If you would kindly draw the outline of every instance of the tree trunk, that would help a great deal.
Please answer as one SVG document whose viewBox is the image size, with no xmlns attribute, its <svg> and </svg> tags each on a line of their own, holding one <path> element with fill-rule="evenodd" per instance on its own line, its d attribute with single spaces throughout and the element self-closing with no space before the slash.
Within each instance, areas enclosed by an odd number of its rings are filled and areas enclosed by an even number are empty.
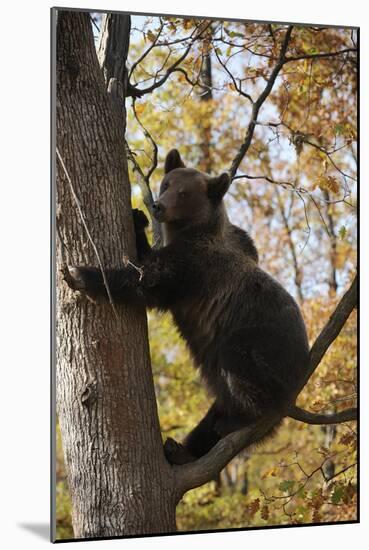
<svg viewBox="0 0 369 550">
<path fill-rule="evenodd" d="M 72 519 L 75 537 L 100 537 L 175 532 L 175 496 L 172 470 L 164 457 L 150 364 L 145 309 L 114 305 L 117 315 L 110 304 L 95 305 L 82 296 L 73 294 L 62 280 L 60 270 L 64 253 L 68 265 L 97 265 L 97 258 L 84 229 L 72 190 L 61 164 L 57 161 L 57 221 L 59 238 L 57 245 L 57 342 L 56 400 L 73 511 Z M 105 268 L 122 266 L 124 254 L 135 262 L 134 233 L 131 214 L 130 191 L 124 143 L 125 120 L 121 117 L 106 89 L 97 58 L 88 13 L 58 11 L 57 33 L 57 147 L 64 162 L 91 234 Z"/>
</svg>

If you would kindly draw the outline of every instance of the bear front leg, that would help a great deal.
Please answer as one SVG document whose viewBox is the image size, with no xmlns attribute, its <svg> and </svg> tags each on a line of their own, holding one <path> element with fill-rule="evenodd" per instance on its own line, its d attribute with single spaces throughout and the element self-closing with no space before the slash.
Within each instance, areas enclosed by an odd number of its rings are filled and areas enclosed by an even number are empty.
<svg viewBox="0 0 369 550">
<path fill-rule="evenodd" d="M 142 293 L 139 288 L 140 274 L 137 270 L 130 266 L 125 268 L 117 269 L 105 269 L 105 276 L 110 293 L 114 302 L 119 303 L 140 303 L 144 302 Z M 79 291 L 85 294 L 94 302 L 108 301 L 108 294 L 102 273 L 99 268 L 87 266 L 77 267 L 68 267 L 68 273 L 65 273 L 64 279 L 70 288 L 75 291 Z"/>
<path fill-rule="evenodd" d="M 164 248 L 152 252 L 145 259 L 141 266 L 137 266 L 128 261 L 125 267 L 114 269 L 106 269 L 105 273 L 111 295 L 114 302 L 135 305 L 143 305 L 150 308 L 158 308 L 165 311 L 170 308 L 172 302 L 182 290 L 179 285 L 184 284 L 178 276 L 178 272 L 181 267 L 181 257 Z M 78 290 L 83 292 L 94 301 L 101 298 L 107 301 L 108 297 L 101 270 L 95 267 L 73 267 L 69 271 L 68 277 L 64 277 L 67 283 L 73 290 Z"/>
</svg>

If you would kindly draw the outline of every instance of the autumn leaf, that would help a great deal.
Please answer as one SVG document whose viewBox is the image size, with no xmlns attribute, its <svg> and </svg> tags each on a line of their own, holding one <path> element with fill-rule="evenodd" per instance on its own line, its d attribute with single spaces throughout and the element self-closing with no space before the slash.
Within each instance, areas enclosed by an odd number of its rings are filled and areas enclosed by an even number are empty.
<svg viewBox="0 0 369 550">
<path fill-rule="evenodd" d="M 268 520 L 269 516 L 269 509 L 268 505 L 264 504 L 261 510 L 260 514 L 262 519 L 267 520 Z"/>
<path fill-rule="evenodd" d="M 345 434 L 340 438 L 339 443 L 345 445 L 350 445 L 354 440 L 355 442 L 356 438 L 353 434 L 349 433 L 348 433 L 346 434 Z"/>
<path fill-rule="evenodd" d="M 146 108 L 146 104 L 144 103 L 140 103 L 135 106 L 136 115 L 137 114 L 138 116 L 142 115 Z"/>
<path fill-rule="evenodd" d="M 251 517 L 255 515 L 256 513 L 260 508 L 260 500 L 259 498 L 255 498 L 248 506 L 248 510 Z"/>
<path fill-rule="evenodd" d="M 315 523 L 320 523 L 321 521 L 321 516 L 319 512 L 315 509 L 314 508 L 312 515 L 312 522 Z"/>
<path fill-rule="evenodd" d="M 158 38 L 157 37 L 150 29 L 147 34 L 147 38 L 152 42 L 156 42 L 154 41 Z"/>
<path fill-rule="evenodd" d="M 327 190 L 330 191 L 335 194 L 338 194 L 340 190 L 340 186 L 338 180 L 333 176 L 332 176 L 324 174 L 318 177 L 314 182 L 314 188 L 318 187 L 323 190 Z"/>
<path fill-rule="evenodd" d="M 264 472 L 264 473 L 261 478 L 264 479 L 265 479 L 269 477 L 275 477 L 278 473 L 279 469 L 275 467 L 274 467 Z"/>
</svg>

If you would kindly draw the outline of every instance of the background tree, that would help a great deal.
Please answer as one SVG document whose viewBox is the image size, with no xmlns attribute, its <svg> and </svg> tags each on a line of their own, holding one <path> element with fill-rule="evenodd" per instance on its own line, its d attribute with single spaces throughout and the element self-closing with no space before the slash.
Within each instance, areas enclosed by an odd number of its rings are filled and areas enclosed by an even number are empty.
<svg viewBox="0 0 369 550">
<path fill-rule="evenodd" d="M 116 101 L 116 93 L 127 96 L 126 150 L 130 165 L 133 204 L 150 210 L 162 173 L 163 158 L 168 149 L 179 144 L 184 158 L 196 167 L 204 163 L 214 174 L 228 166 L 234 180 L 226 202 L 232 220 L 250 231 L 256 238 L 263 266 L 280 280 L 301 302 L 311 341 L 316 338 L 340 299 L 340 305 L 312 349 L 312 379 L 299 397 L 299 404 L 312 412 L 295 409 L 290 414 L 308 423 L 342 422 L 355 418 L 356 366 L 355 314 L 356 282 L 342 299 L 341 295 L 355 275 L 356 229 L 355 221 L 356 33 L 350 29 L 339 29 L 185 19 L 172 17 L 133 17 L 127 63 L 113 63 L 109 70 L 107 52 L 127 51 L 127 41 L 110 29 L 115 17 L 96 20 L 103 33 L 96 46 L 105 79 L 104 91 L 115 92 L 113 108 L 121 132 L 125 125 L 121 101 Z M 207 483 L 185 495 L 176 509 L 178 529 L 198 529 L 291 523 L 303 523 L 354 519 L 356 512 L 355 495 L 356 435 L 352 423 L 336 424 L 335 437 L 328 440 L 321 428 L 286 419 L 276 437 L 251 454 L 248 464 L 249 491 L 246 497 L 242 491 L 243 468 L 232 468 L 238 490 L 231 495 L 210 482 L 247 442 L 249 433 L 235 433 L 200 461 L 182 468 L 170 468 L 164 498 L 159 475 L 168 468 L 159 449 L 160 472 L 154 488 L 173 522 L 175 502 L 191 488 Z M 181 438 L 207 409 L 208 402 L 186 352 L 168 317 L 149 315 L 151 357 L 162 434 Z M 91 178 L 80 180 L 74 175 L 85 214 L 91 217 L 88 224 L 104 256 L 104 266 L 118 265 L 109 254 L 114 249 L 119 264 L 125 249 L 109 230 L 101 242 L 98 227 L 105 228 L 100 215 L 94 219 L 85 185 Z M 83 234 L 72 201 L 68 211 L 74 208 L 75 223 L 60 228 L 69 250 L 74 254 L 68 235 L 80 240 Z M 130 231 L 129 196 L 124 194 L 125 210 L 117 224 L 127 215 L 124 237 Z M 73 256 L 73 263 L 96 263 L 92 250 L 90 256 Z M 126 495 L 131 482 L 129 475 L 120 481 L 119 493 Z M 147 528 L 138 522 L 128 527 L 122 524 L 121 534 Z M 100 126 L 99 111 L 86 108 L 96 127 Z M 65 432 L 61 418 L 63 440 L 71 434 L 70 445 L 75 445 L 76 432 Z M 159 245 L 160 229 L 153 224 L 153 243 Z M 160 441 L 158 423 L 152 426 L 154 442 Z M 116 166 L 101 149 L 97 156 Z M 66 158 L 73 144 L 65 137 Z M 124 394 L 126 411 L 133 392 Z M 144 362 L 145 376 L 151 380 L 148 362 Z M 63 472 L 60 468 L 60 486 L 64 498 Z M 114 204 L 114 189 L 105 185 Z M 94 170 L 96 152 L 88 157 Z M 94 307 L 88 304 L 90 315 L 96 315 Z M 335 472 L 325 466 L 333 460 Z M 71 171 L 76 153 L 70 154 Z M 102 473 L 109 465 L 100 463 Z M 74 146 L 87 141 L 81 137 Z M 64 361 L 64 373 L 68 364 L 68 356 Z"/>
</svg>

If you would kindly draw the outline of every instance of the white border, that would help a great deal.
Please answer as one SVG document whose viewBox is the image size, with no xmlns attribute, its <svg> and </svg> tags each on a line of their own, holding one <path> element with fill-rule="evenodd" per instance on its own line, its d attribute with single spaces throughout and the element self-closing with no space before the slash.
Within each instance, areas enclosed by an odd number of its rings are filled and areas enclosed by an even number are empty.
<svg viewBox="0 0 369 550">
<path fill-rule="evenodd" d="M 48 541 L 22 525 L 35 525 L 45 532 L 49 519 L 49 226 L 49 58 L 50 0 L 34 2 L 7 3 L 2 9 L 1 120 L 2 153 L 0 230 L 2 267 L 0 271 L 2 295 L 1 306 L 2 329 L 1 362 L 1 490 L 1 537 L 4 548 L 37 548 Z M 254 19 L 361 26 L 361 120 L 362 180 L 361 199 L 361 233 L 365 247 L 368 228 L 368 131 L 366 122 L 369 118 L 368 76 L 369 22 L 363 0 L 325 2 L 314 0 L 299 3 L 294 0 L 265 0 L 261 3 L 232 0 L 217 4 L 209 0 L 187 0 L 182 6 L 169 0 L 85 1 L 69 0 L 58 4 L 64 6 L 149 12 L 180 13 Z M 350 525 L 285 529 L 80 543 L 78 549 L 92 543 L 94 548 L 114 547 L 159 549 L 198 547 L 210 544 L 216 547 L 227 544 L 250 547 L 281 549 L 296 543 L 300 550 L 334 546 L 337 550 L 359 545 L 368 537 L 368 488 L 369 469 L 367 388 L 369 359 L 367 346 L 363 341 L 361 362 L 362 411 L 361 436 L 361 510 L 362 524 Z M 369 325 L 366 290 L 362 287 L 362 333 Z M 369 281 L 367 253 L 362 249 L 361 275 L 362 281 Z"/>
</svg>

